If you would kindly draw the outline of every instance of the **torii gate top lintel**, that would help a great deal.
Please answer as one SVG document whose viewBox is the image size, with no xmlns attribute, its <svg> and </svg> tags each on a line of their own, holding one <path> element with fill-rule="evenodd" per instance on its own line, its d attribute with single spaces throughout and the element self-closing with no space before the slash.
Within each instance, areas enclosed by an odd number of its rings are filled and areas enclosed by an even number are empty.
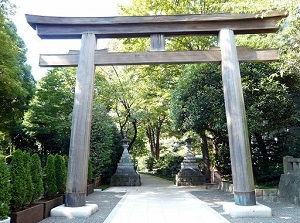
<svg viewBox="0 0 300 223">
<path fill-rule="evenodd" d="M 229 14 L 225 13 L 215 14 L 201 14 L 179 15 L 140 16 L 95 17 L 60 17 L 48 16 L 26 15 L 27 22 L 36 30 L 41 39 L 67 39 L 71 38 L 80 39 L 82 34 L 87 32 L 95 34 L 97 38 L 115 38 L 138 37 L 148 37 L 152 34 L 162 34 L 166 36 L 189 35 L 198 35 L 207 34 L 218 35 L 219 31 L 225 27 L 233 30 L 237 34 L 246 34 L 265 33 L 276 32 L 278 29 L 277 24 L 279 20 L 286 17 L 288 13 L 274 11 L 263 16 L 258 14 Z"/>
</svg>

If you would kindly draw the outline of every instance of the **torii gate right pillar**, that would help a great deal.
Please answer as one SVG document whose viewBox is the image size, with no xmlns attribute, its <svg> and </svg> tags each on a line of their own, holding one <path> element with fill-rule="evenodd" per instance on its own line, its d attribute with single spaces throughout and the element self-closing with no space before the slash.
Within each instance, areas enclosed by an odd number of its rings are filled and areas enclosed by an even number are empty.
<svg viewBox="0 0 300 223">
<path fill-rule="evenodd" d="M 222 29 L 219 34 L 219 41 L 221 50 L 222 64 L 222 76 L 226 113 L 229 142 L 231 162 L 234 191 L 234 199 L 236 205 L 247 206 L 256 205 L 253 174 L 250 149 L 247 124 L 242 88 L 239 64 L 233 31 L 229 29 Z"/>
</svg>

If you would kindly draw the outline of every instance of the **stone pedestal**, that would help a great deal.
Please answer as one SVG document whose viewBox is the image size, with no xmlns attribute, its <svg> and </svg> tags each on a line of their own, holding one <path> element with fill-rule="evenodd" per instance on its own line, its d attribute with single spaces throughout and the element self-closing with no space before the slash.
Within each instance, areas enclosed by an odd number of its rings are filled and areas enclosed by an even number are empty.
<svg viewBox="0 0 300 223">
<path fill-rule="evenodd" d="M 176 176 L 176 185 L 179 186 L 192 186 L 203 185 L 205 182 L 205 178 L 202 173 L 201 173 L 197 162 L 191 150 L 191 139 L 189 138 L 186 140 L 187 142 L 188 151 L 183 161 L 181 164 L 181 168 L 177 175 Z"/>
<path fill-rule="evenodd" d="M 228 214 L 233 218 L 249 218 L 268 217 L 272 217 L 272 209 L 264 205 L 258 203 L 255 205 L 248 206 L 244 206 L 236 205 L 235 203 L 231 202 L 228 203 L 224 203 L 223 206 L 223 210 L 224 210 L 226 214 Z"/>
<path fill-rule="evenodd" d="M 112 176 L 110 184 L 112 186 L 141 186 L 140 175 L 135 171 L 133 163 L 128 152 L 128 144 L 129 140 L 125 137 L 122 141 L 124 150 L 121 158 L 118 164 L 118 166 L 115 174 Z"/>
<path fill-rule="evenodd" d="M 279 197 L 280 201 L 281 201 L 294 204 L 299 206 L 300 204 L 300 174 L 298 173 L 293 173 L 289 174 L 282 174 L 280 178 L 279 189 Z"/>
</svg>

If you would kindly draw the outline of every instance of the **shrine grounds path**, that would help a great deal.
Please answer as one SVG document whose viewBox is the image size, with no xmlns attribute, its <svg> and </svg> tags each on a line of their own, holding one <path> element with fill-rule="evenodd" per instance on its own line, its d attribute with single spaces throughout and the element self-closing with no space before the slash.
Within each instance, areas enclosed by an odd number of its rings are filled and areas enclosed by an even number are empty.
<svg viewBox="0 0 300 223">
<path fill-rule="evenodd" d="M 233 194 L 217 190 L 208 190 L 203 187 L 176 187 L 172 182 L 148 175 L 141 175 L 142 186 L 138 187 L 111 187 L 106 190 L 102 191 L 97 190 L 92 194 L 87 197 L 87 202 L 98 204 L 99 208 L 98 212 L 86 219 L 68 219 L 55 217 L 50 217 L 42 221 L 42 223 L 66 223 L 70 222 L 79 223 L 169 223 L 195 222 L 210 223 L 300 223 L 300 208 L 290 204 L 277 202 L 270 202 L 258 201 L 272 209 L 273 216 L 269 218 L 233 218 L 225 214 L 222 208 L 222 203 L 227 202 L 233 202 Z"/>
</svg>

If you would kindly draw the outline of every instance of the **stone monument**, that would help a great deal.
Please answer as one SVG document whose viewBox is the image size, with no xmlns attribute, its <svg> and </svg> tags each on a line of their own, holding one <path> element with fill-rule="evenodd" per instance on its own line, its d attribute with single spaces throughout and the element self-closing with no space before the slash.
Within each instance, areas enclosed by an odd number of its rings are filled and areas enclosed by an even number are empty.
<svg viewBox="0 0 300 223">
<path fill-rule="evenodd" d="M 129 142 L 128 138 L 125 136 L 123 140 L 121 141 L 123 145 L 123 153 L 118 165 L 117 169 L 114 175 L 112 176 L 110 184 L 112 186 L 141 186 L 140 176 L 135 170 L 134 165 L 132 161 L 128 152 Z"/>
<path fill-rule="evenodd" d="M 280 201 L 281 201 L 294 204 L 300 206 L 300 158 L 295 158 L 291 156 L 286 156 L 284 157 L 283 158 L 283 166 L 284 172 L 285 173 L 281 174 L 279 185 L 279 197 Z"/>
<path fill-rule="evenodd" d="M 180 170 L 176 176 L 176 185 L 179 186 L 192 186 L 203 185 L 205 182 L 205 178 L 201 172 L 200 171 L 198 163 L 196 161 L 195 157 L 192 152 L 191 147 L 192 149 L 192 144 L 191 146 L 192 141 L 190 137 L 186 140 L 188 150 L 181 165 L 181 169 Z"/>
</svg>

